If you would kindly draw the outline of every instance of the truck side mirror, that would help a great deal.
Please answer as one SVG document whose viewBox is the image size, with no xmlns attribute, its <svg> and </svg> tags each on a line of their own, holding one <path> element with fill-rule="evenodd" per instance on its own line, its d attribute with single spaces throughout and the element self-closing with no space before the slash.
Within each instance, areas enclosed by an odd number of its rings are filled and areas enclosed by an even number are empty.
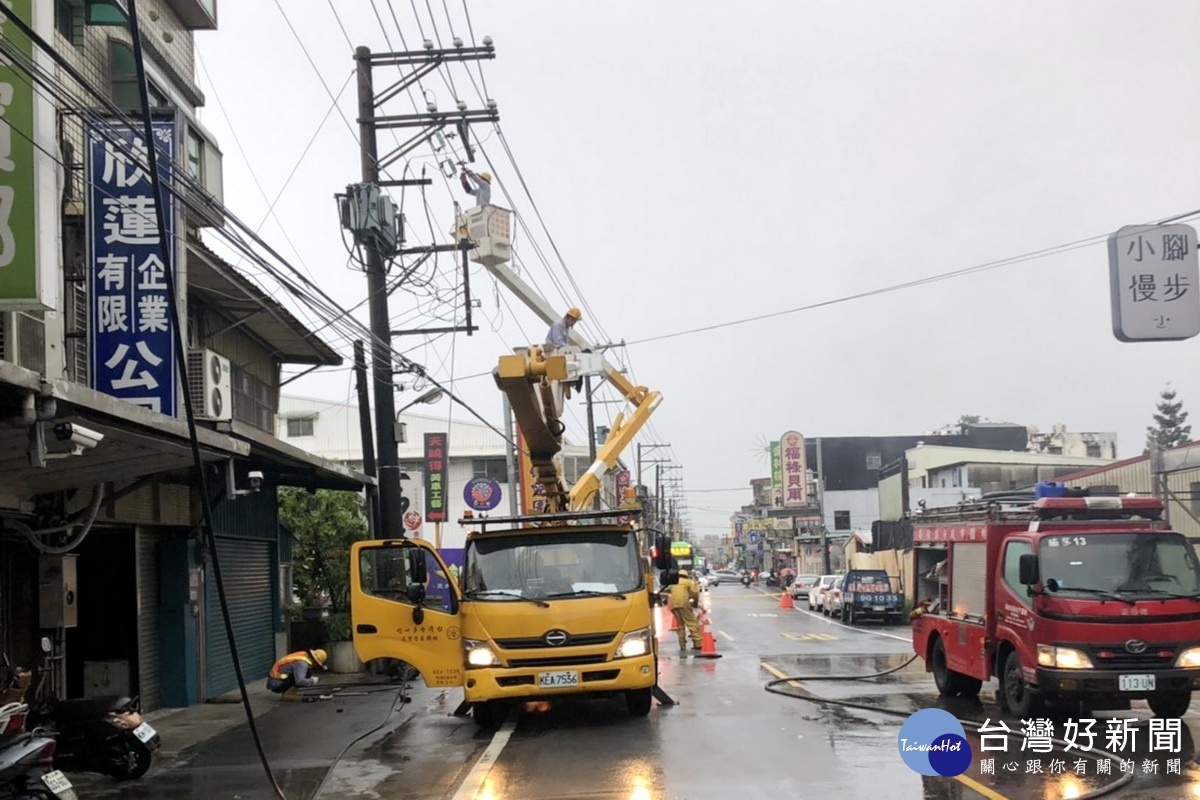
<svg viewBox="0 0 1200 800">
<path fill-rule="evenodd" d="M 426 582 L 428 575 L 425 555 L 425 551 L 418 547 L 413 547 L 407 553 L 409 564 L 410 584 L 418 584 L 423 586 Z"/>
<path fill-rule="evenodd" d="M 660 534 L 655 536 L 653 554 L 654 560 L 653 562 L 656 569 L 663 570 L 670 568 L 672 559 L 671 552 L 671 542 L 669 538 Z"/>
<path fill-rule="evenodd" d="M 1029 586 L 1039 582 L 1038 557 L 1033 554 L 1022 554 L 1019 558 L 1019 582 L 1024 585 Z"/>
</svg>

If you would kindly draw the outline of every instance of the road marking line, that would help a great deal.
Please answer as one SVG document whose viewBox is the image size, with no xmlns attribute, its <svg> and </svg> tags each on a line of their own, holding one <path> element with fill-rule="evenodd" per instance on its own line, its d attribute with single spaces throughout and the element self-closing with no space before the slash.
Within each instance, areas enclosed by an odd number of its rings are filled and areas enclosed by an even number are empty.
<svg viewBox="0 0 1200 800">
<path fill-rule="evenodd" d="M 797 608 L 800 613 L 806 614 L 826 623 L 860 633 L 890 638 L 912 644 L 911 637 L 906 637 L 874 630 L 867 628 L 860 628 L 843 624 L 837 621 L 828 618 L 818 612 L 802 610 Z"/>
<path fill-rule="evenodd" d="M 773 665 L 767 662 L 762 662 L 761 666 L 779 679 L 785 679 L 789 677 Z M 795 680 L 787 680 L 788 685 L 798 688 L 804 688 L 800 682 Z"/>
<path fill-rule="evenodd" d="M 454 796 L 452 800 L 472 800 L 477 797 L 482 789 L 489 773 L 515 730 L 516 721 L 508 721 L 497 731 L 489 745 L 471 770 Z"/>
<path fill-rule="evenodd" d="M 734 637 L 733 637 L 724 631 L 720 629 L 717 633 L 729 641 L 734 641 Z"/>
<path fill-rule="evenodd" d="M 840 637 L 832 634 L 812 633 L 781 632 L 780 635 L 786 638 L 798 640 L 818 640 L 820 641 L 835 640 Z"/>
<path fill-rule="evenodd" d="M 996 792 L 990 788 L 965 775 L 959 775 L 954 778 L 972 790 L 982 795 L 990 800 L 1010 800 L 1009 798 Z"/>
</svg>

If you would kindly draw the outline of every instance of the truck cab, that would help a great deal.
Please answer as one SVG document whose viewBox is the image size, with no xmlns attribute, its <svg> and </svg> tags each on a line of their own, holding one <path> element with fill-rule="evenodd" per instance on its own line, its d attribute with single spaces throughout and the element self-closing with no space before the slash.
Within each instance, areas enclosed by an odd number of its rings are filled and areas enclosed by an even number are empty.
<svg viewBox="0 0 1200 800">
<path fill-rule="evenodd" d="M 863 619 L 878 619 L 886 623 L 898 623 L 903 613 L 904 599 L 902 594 L 893 590 L 888 574 L 882 570 L 862 570 L 852 569 L 846 573 L 841 589 L 841 618 L 843 622 L 853 625 Z"/>
<path fill-rule="evenodd" d="M 642 717 L 649 712 L 657 676 L 657 645 L 652 618 L 648 566 L 633 525 L 599 521 L 579 525 L 568 515 L 553 525 L 542 515 L 536 528 L 489 519 L 486 529 L 469 534 L 461 574 L 456 580 L 431 543 L 415 539 L 356 542 L 351 551 L 351 581 L 355 647 L 361 659 L 400 658 L 415 666 L 429 686 L 461 687 L 479 724 L 495 724 L 508 703 L 582 694 L 623 696 L 630 713 Z"/>
</svg>

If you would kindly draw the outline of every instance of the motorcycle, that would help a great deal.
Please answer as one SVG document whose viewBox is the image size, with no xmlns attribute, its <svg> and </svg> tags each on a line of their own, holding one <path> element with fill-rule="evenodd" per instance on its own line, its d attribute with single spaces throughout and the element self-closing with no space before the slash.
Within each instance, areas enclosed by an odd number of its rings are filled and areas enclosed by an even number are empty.
<svg viewBox="0 0 1200 800">
<path fill-rule="evenodd" d="M 54 768 L 55 740 L 36 731 L 28 732 L 24 731 L 29 706 L 23 702 L 32 674 L 27 670 L 14 670 L 5 656 L 3 664 L 6 675 L 4 688 L 0 690 L 0 797 L 4 800 L 78 800 L 70 782 L 62 772 Z"/>
<path fill-rule="evenodd" d="M 743 586 L 749 588 L 751 584 L 751 577 L 747 574 L 743 574 L 741 578 L 741 582 Z"/>
<path fill-rule="evenodd" d="M 160 746 L 160 737 L 153 727 L 142 720 L 137 697 L 117 696 L 62 700 L 42 697 L 39 685 L 39 699 L 30 712 L 30 722 L 54 737 L 56 744 L 56 760 L 62 765 L 109 775 L 119 780 L 137 779 L 145 774 L 152 763 L 152 754 Z M 51 649 L 49 640 L 44 638 L 41 646 L 49 659 Z M 46 679 L 44 668 L 41 683 Z"/>
</svg>

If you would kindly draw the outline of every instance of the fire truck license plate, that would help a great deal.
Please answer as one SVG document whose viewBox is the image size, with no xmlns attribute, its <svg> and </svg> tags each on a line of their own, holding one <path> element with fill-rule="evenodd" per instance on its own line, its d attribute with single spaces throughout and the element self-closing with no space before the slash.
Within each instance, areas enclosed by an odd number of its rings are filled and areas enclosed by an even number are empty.
<svg viewBox="0 0 1200 800">
<path fill-rule="evenodd" d="M 578 686 L 579 682 L 578 673 L 571 671 L 562 671 L 560 672 L 553 672 L 539 673 L 539 684 L 540 688 L 549 688 L 572 687 Z"/>
<path fill-rule="evenodd" d="M 1124 674 L 1119 676 L 1119 687 L 1120 691 L 1154 691 L 1156 687 L 1155 675 L 1151 674 L 1131 675 Z"/>
<path fill-rule="evenodd" d="M 60 770 L 55 770 L 43 775 L 41 779 L 47 788 L 56 795 L 60 795 L 65 792 L 69 792 L 73 788 L 68 778 Z"/>
</svg>

